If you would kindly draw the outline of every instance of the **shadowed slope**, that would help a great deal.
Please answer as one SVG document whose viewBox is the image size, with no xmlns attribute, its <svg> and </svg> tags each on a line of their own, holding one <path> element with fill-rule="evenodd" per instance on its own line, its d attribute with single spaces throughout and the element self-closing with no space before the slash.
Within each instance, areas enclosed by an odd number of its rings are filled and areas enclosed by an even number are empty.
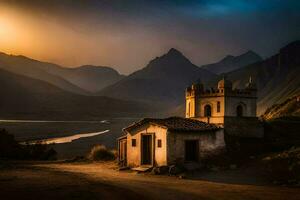
<svg viewBox="0 0 300 200">
<path fill-rule="evenodd" d="M 249 51 L 245 53 L 238 56 L 235 56 L 229 55 L 224 58 L 220 61 L 216 63 L 205 65 L 202 66 L 202 68 L 206 69 L 214 73 L 219 74 L 220 74 L 232 71 L 246 66 L 257 62 L 262 61 L 262 59 L 259 55 L 252 51 Z"/>
<path fill-rule="evenodd" d="M 106 97 L 94 96 L 89 96 L 79 95 L 64 91 L 52 85 L 42 81 L 15 74 L 2 70 L 0 70 L 0 85 L 1 83 L 0 91 L 1 95 L 0 102 L 0 114 L 1 118 L 24 119 L 85 119 L 89 120 L 96 119 L 102 119 L 105 117 L 119 117 L 138 116 L 149 112 L 150 108 L 146 105 L 136 102 L 119 100 Z"/>
<path fill-rule="evenodd" d="M 204 82 L 205 82 L 216 76 L 216 75 L 206 70 L 200 68 L 191 63 L 184 55 L 175 49 L 171 49 L 168 53 L 151 61 L 146 67 L 133 73 L 127 77 L 113 85 L 106 88 L 99 92 L 100 95 L 115 97 L 119 97 L 132 100 L 135 99 L 143 101 L 165 103 L 170 106 L 177 104 L 184 101 L 184 92 L 186 87 L 199 79 Z"/>
<path fill-rule="evenodd" d="M 124 77 L 117 72 L 113 69 L 108 67 L 94 66 L 88 66 L 88 65 L 75 68 L 65 68 L 55 64 L 44 62 L 37 61 L 23 56 L 17 56 L 0 53 L 0 68 L 10 71 L 14 73 L 45 81 L 54 85 L 60 88 L 74 93 L 83 94 L 91 94 L 88 92 L 93 92 L 98 91 L 103 88 L 118 81 Z"/>
<path fill-rule="evenodd" d="M 298 94 L 300 94 L 300 81 L 299 77 L 300 71 L 300 41 L 295 41 L 280 49 L 279 53 L 261 62 L 256 63 L 235 71 L 228 73 L 227 77 L 234 82 L 234 87 L 240 88 L 244 86 L 248 80 L 250 76 L 257 83 L 258 89 L 258 111 L 260 115 L 269 107 L 276 103 L 280 103 L 284 101 L 288 98 Z"/>
</svg>

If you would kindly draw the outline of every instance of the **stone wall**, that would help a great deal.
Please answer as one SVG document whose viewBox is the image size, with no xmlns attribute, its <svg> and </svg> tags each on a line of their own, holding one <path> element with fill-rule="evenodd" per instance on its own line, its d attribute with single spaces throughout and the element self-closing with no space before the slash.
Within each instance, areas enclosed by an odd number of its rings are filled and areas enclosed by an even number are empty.
<svg viewBox="0 0 300 200">
<path fill-rule="evenodd" d="M 223 150 L 225 149 L 224 133 L 223 129 L 221 129 L 216 131 L 202 132 L 168 132 L 167 135 L 167 142 L 168 140 L 167 149 L 167 153 L 168 151 L 167 157 L 168 165 L 174 164 L 177 162 L 184 162 L 185 158 L 185 141 L 188 140 L 198 140 L 199 148 L 198 156 L 200 157 L 198 159 L 201 163 L 201 159 L 205 159 L 207 156 L 211 156 L 212 155 L 217 154 Z"/>
<path fill-rule="evenodd" d="M 248 117 L 256 117 L 256 98 L 241 97 L 237 97 L 233 96 L 235 97 L 225 97 L 225 116 L 234 117 L 238 116 L 237 115 L 237 106 L 241 105 L 243 108 L 243 116 Z"/>
<path fill-rule="evenodd" d="M 264 136 L 264 130 L 263 123 L 258 120 L 258 118 L 254 117 L 225 117 L 224 120 L 224 126 L 225 132 L 229 135 L 241 137 L 256 138 L 263 138 Z"/>
</svg>

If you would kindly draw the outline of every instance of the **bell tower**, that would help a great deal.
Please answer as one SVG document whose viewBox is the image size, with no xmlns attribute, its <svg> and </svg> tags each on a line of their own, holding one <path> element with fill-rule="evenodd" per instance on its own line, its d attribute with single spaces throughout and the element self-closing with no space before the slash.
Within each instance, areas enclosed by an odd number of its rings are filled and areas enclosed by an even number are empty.
<svg viewBox="0 0 300 200">
<path fill-rule="evenodd" d="M 218 83 L 216 88 L 205 89 L 203 84 L 194 84 L 186 89 L 186 112 L 185 114 L 186 118 L 193 118 L 207 123 L 211 123 L 223 126 L 231 135 L 242 135 L 252 137 L 263 137 L 263 129 L 256 115 L 257 105 L 257 89 L 256 84 L 252 80 L 251 76 L 244 89 L 233 88 L 233 83 L 224 76 Z M 241 127 L 238 129 L 235 127 Z"/>
<path fill-rule="evenodd" d="M 194 83 L 196 84 L 192 84 L 192 86 L 187 88 L 186 91 L 186 112 L 185 114 L 186 118 L 194 118 L 199 117 L 200 113 L 199 100 L 200 94 L 203 92 L 204 88 L 203 84 L 201 83 Z"/>
</svg>

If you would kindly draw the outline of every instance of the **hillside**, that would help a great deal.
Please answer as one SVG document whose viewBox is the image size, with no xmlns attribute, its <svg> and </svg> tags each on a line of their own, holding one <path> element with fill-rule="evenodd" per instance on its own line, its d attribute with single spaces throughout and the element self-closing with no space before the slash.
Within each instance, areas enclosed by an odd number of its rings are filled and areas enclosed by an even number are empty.
<svg viewBox="0 0 300 200">
<path fill-rule="evenodd" d="M 16 74 L 23 75 L 28 77 L 45 81 L 62 89 L 68 91 L 79 94 L 89 94 L 86 91 L 71 83 L 67 81 L 63 78 L 59 76 L 51 74 L 47 72 L 40 67 L 44 66 L 46 68 L 57 67 L 59 67 L 55 65 L 50 63 L 45 63 L 30 59 L 26 57 L 22 56 L 17 56 L 9 55 L 2 53 L 0 53 L 0 69 L 3 69 L 12 72 Z"/>
<path fill-rule="evenodd" d="M 62 77 L 68 81 L 90 92 L 96 92 L 110 85 L 115 83 L 125 77 L 124 75 L 120 75 L 117 71 L 112 68 L 108 67 L 96 66 L 89 65 L 85 65 L 75 68 L 69 68 L 57 67 L 45 68 L 47 72 Z"/>
<path fill-rule="evenodd" d="M 261 61 L 262 61 L 262 58 L 256 53 L 252 51 L 249 51 L 245 53 L 238 56 L 235 56 L 229 55 L 224 58 L 218 62 L 216 63 L 204 65 L 203 64 L 202 68 L 210 71 L 217 74 L 227 73 L 228 72 L 239 69 L 248 65 L 251 64 Z"/>
<path fill-rule="evenodd" d="M 37 79 L 45 81 L 54 85 L 60 88 L 74 93 L 83 94 L 90 94 L 90 92 L 95 92 L 122 79 L 124 76 L 119 74 L 116 70 L 108 67 L 95 66 L 87 65 L 75 68 L 66 68 L 52 63 L 42 62 L 35 60 L 22 56 L 17 56 L 0 53 L 0 68 L 15 73 Z"/>
<path fill-rule="evenodd" d="M 271 107 L 268 109 L 266 111 L 263 116 L 264 119 L 267 120 L 275 119 L 280 118 L 287 118 L 300 117 L 300 95 L 292 98 L 287 99 L 287 100 L 280 104 L 276 104 Z"/>
<path fill-rule="evenodd" d="M 258 87 L 258 113 L 263 114 L 266 109 L 270 107 L 274 104 L 278 104 L 283 102 L 288 98 L 300 94 L 300 81 L 299 77 L 300 71 L 300 41 L 295 41 L 280 49 L 279 53 L 265 60 L 245 67 L 228 73 L 226 74 L 228 78 L 233 81 L 234 87 L 239 88 L 244 87 L 250 76 L 256 83 Z"/>
<path fill-rule="evenodd" d="M 131 101 L 126 101 L 114 99 L 106 97 L 96 96 L 87 96 L 70 93 L 56 87 L 48 83 L 42 81 L 11 73 L 4 70 L 0 70 L 0 85 L 1 83 L 0 91 L 1 95 L 0 102 L 0 117 L 4 119 L 51 119 L 55 120 L 59 119 L 66 120 L 70 119 L 75 120 L 80 120 L 84 119 L 88 120 L 97 119 L 102 119 L 106 117 L 124 117 L 146 115 L 149 113 L 150 109 L 147 105 Z M 152 105 L 151 112 L 156 111 Z"/>
<path fill-rule="evenodd" d="M 200 68 L 191 63 L 182 53 L 175 49 L 170 49 L 168 53 L 149 62 L 149 64 L 144 68 L 135 72 L 118 82 L 106 88 L 99 92 L 100 95 L 132 100 L 137 100 L 149 102 L 157 102 L 172 106 L 184 102 L 184 92 L 187 86 L 200 79 L 204 83 L 217 76 L 216 75 L 206 70 Z"/>
</svg>

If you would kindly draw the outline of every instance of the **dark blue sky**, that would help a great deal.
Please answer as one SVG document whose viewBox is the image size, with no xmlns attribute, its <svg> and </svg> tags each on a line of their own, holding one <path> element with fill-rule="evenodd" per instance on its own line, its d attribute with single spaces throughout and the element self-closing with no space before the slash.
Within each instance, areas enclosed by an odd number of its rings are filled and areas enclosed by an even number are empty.
<svg viewBox="0 0 300 200">
<path fill-rule="evenodd" d="M 30 56 L 70 66 L 74 66 L 88 63 L 100 65 L 110 65 L 124 73 L 129 73 L 146 65 L 149 60 L 165 52 L 173 46 L 181 51 L 197 65 L 213 62 L 229 54 L 237 55 L 251 49 L 263 56 L 267 57 L 277 52 L 279 48 L 296 39 L 300 39 L 300 1 L 295 0 L 170 0 L 84 0 L 9 0 L 0 2 L 0 6 L 4 6 L 30 17 L 31 21 L 35 19 L 39 22 L 34 27 L 45 31 L 45 41 L 37 45 L 37 50 L 48 52 L 49 56 L 45 53 L 28 54 Z M 54 52 L 56 40 L 58 49 L 64 43 L 67 54 L 60 51 Z M 48 41 L 52 41 L 53 49 L 49 49 Z M 55 35 L 55 41 L 50 35 Z M 40 30 L 37 34 L 43 34 Z"/>
</svg>

